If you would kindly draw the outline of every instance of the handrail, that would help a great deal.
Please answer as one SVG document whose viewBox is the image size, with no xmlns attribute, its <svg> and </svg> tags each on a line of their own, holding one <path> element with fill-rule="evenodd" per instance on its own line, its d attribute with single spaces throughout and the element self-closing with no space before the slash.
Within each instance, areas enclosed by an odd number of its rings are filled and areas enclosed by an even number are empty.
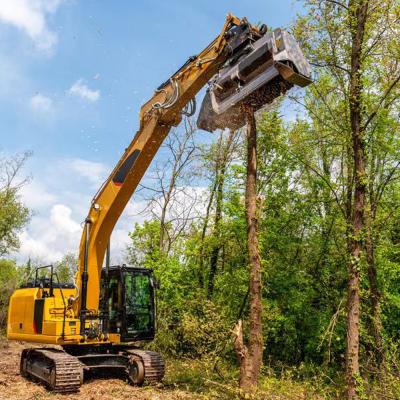
<svg viewBox="0 0 400 400">
<path fill-rule="evenodd" d="M 61 295 L 64 307 L 63 319 L 62 330 L 62 334 L 61 336 L 64 341 L 65 335 L 65 329 L 66 311 L 66 304 L 62 288 L 61 287 L 59 278 L 57 273 L 55 271 L 54 274 L 56 277 L 59 288 Z"/>
</svg>

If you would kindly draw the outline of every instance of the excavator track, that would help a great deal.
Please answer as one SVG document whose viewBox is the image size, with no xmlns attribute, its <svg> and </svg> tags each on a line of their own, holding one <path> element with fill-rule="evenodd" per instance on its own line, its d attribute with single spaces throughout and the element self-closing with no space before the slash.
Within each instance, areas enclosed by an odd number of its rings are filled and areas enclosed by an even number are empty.
<svg viewBox="0 0 400 400">
<path fill-rule="evenodd" d="M 83 372 L 81 364 L 77 358 L 68 354 L 61 350 L 55 349 L 48 348 L 44 349 L 26 349 L 22 351 L 20 368 L 22 376 L 38 380 L 47 386 L 51 390 L 58 393 L 67 393 L 78 392 L 82 382 Z"/>
<path fill-rule="evenodd" d="M 138 349 L 130 349 L 125 351 L 132 360 L 143 363 L 144 369 L 144 383 L 149 384 L 153 384 L 159 382 L 163 379 L 165 372 L 165 367 L 164 362 L 160 354 L 154 351 Z"/>
</svg>

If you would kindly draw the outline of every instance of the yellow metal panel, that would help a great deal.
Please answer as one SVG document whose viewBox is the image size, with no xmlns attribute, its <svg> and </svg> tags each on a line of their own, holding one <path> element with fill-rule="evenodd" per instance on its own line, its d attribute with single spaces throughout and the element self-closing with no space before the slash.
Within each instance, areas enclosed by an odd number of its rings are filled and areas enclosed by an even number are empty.
<svg viewBox="0 0 400 400">
<path fill-rule="evenodd" d="M 72 336 L 66 337 L 64 342 L 61 337 L 57 336 L 45 335 L 33 334 L 13 333 L 8 335 L 8 338 L 12 340 L 18 340 L 22 341 L 38 343 L 55 344 L 78 344 L 81 338 L 79 335 Z"/>
<path fill-rule="evenodd" d="M 42 294 L 42 290 L 38 288 L 25 288 L 16 290 L 11 297 L 9 307 L 7 331 L 7 335 L 9 339 L 23 340 L 32 342 L 57 343 L 61 340 L 63 330 L 64 310 L 64 303 L 59 289 L 54 289 L 54 297 L 46 297 L 44 300 L 42 334 L 36 334 L 34 331 L 34 306 L 36 298 L 41 298 Z M 80 321 L 72 318 L 68 318 L 69 312 L 65 318 L 64 329 L 64 334 L 71 337 L 76 336 L 76 341 L 80 339 L 79 333 Z M 68 297 L 75 294 L 75 289 L 64 289 L 63 291 L 65 304 L 67 304 Z"/>
<path fill-rule="evenodd" d="M 52 335 L 62 337 L 63 331 L 63 323 L 64 325 L 64 335 L 66 336 L 79 334 L 80 325 L 80 321 L 75 319 L 66 319 L 64 323 L 62 319 L 55 320 L 51 320 L 43 322 L 43 332 L 42 330 L 43 335 Z"/>
<path fill-rule="evenodd" d="M 34 301 L 37 296 L 39 289 L 37 288 L 27 288 L 23 289 L 19 289 L 14 292 L 10 299 L 8 319 L 7 334 L 14 333 L 28 333 L 33 334 L 33 321 Z"/>
</svg>

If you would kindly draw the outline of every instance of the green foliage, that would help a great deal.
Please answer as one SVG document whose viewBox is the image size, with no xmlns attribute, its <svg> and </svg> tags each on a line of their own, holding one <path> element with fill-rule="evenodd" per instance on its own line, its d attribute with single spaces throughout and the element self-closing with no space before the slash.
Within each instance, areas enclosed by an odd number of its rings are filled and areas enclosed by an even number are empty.
<svg viewBox="0 0 400 400">
<path fill-rule="evenodd" d="M 202 399 L 209 399 L 228 400 L 245 398 L 255 400 L 273 399 L 278 400 L 296 400 L 300 399 L 315 400 L 341 400 L 341 386 L 336 387 L 330 384 L 318 370 L 313 371 L 313 377 L 303 378 L 301 368 L 288 368 L 282 373 L 276 373 L 268 368 L 264 368 L 257 392 L 244 398 L 237 385 L 238 373 L 237 368 L 230 363 L 222 361 L 216 366 L 214 362 L 208 358 L 196 360 L 181 358 L 167 360 L 167 373 L 165 380 L 166 387 L 173 387 L 184 390 L 194 395 L 200 395 Z M 370 393 L 375 394 L 375 391 L 370 389 Z M 380 393 L 377 387 L 376 394 Z"/>
<path fill-rule="evenodd" d="M 20 243 L 17 235 L 21 228 L 26 224 L 29 219 L 29 210 L 22 204 L 18 198 L 17 191 L 13 189 L 9 189 L 0 191 L 0 255 L 4 255 L 10 252 L 18 249 Z"/>
<path fill-rule="evenodd" d="M 342 366 L 346 335 L 345 302 L 347 278 L 346 233 L 347 224 L 344 210 L 346 177 L 340 171 L 343 143 L 324 138 L 319 119 L 299 120 L 285 125 L 277 110 L 261 116 L 258 123 L 259 197 L 259 237 L 263 269 L 264 326 L 264 362 L 275 368 L 285 365 L 323 365 L 327 374 L 334 376 Z M 154 346 L 169 353 L 196 357 L 219 352 L 230 359 L 234 359 L 229 341 L 229 330 L 240 316 L 246 317 L 248 312 L 246 294 L 248 281 L 245 214 L 244 205 L 244 180 L 243 153 L 239 152 L 237 162 L 232 162 L 226 172 L 222 220 L 220 224 L 221 234 L 218 240 L 221 247 L 213 297 L 206 301 L 205 290 L 199 283 L 199 274 L 207 279 L 211 253 L 216 239 L 210 226 L 203 241 L 203 270 L 199 270 L 202 222 L 194 222 L 183 237 L 175 243 L 168 255 L 159 249 L 160 226 L 156 220 L 137 225 L 131 234 L 132 244 L 128 250 L 130 263 L 153 268 L 161 281 L 159 296 L 159 332 Z M 380 285 L 385 294 L 382 305 L 383 320 L 387 338 L 397 339 L 400 328 L 400 297 L 398 280 L 400 260 L 398 246 L 400 236 L 396 230 L 397 223 L 381 225 L 381 240 L 377 248 L 377 260 Z M 305 100 L 322 112 L 325 106 L 316 100 L 322 90 L 327 95 L 332 107 L 342 107 L 330 90 L 332 83 L 328 75 L 323 75 L 310 91 Z M 394 202 L 385 204 L 381 218 L 387 218 L 388 212 L 394 214 Z M 365 340 L 369 340 L 365 319 L 362 327 Z M 324 130 L 337 136 L 334 127 L 325 126 Z M 360 259 L 361 272 L 365 275 L 365 258 Z M 208 322 L 211 318 L 217 328 L 211 331 Z M 364 296 L 368 297 L 368 285 L 364 285 Z M 398 199 L 398 195 L 389 194 L 392 199 Z M 395 189 L 389 185 L 387 194 Z M 224 341 L 228 344 L 219 349 Z"/>
<path fill-rule="evenodd" d="M 182 265 L 178 252 L 182 250 L 177 243 L 172 253 L 167 256 L 159 249 L 159 239 L 160 225 L 158 221 L 145 222 L 142 226 L 136 225 L 134 230 L 130 235 L 133 243 L 128 250 L 128 260 L 130 264 L 154 269 L 155 274 L 161 286 L 157 293 L 158 319 L 158 334 L 154 346 L 169 354 L 185 354 L 194 357 L 199 357 L 213 353 L 221 345 L 221 341 L 229 335 L 229 328 L 215 305 L 209 301 L 197 302 L 197 287 L 193 283 L 194 273 Z"/>
<path fill-rule="evenodd" d="M 0 259 L 0 285 L 1 289 L 0 294 L 0 327 L 4 327 L 6 323 L 7 319 L 7 310 L 9 298 L 17 286 L 19 280 L 19 276 L 17 267 L 15 262 L 11 260 Z"/>
<path fill-rule="evenodd" d="M 26 160 L 30 155 L 30 153 L 23 153 L 25 154 L 16 155 L 12 157 L 5 157 L 0 154 L 0 257 L 18 249 L 20 245 L 18 235 L 19 231 L 25 226 L 29 219 L 30 215 L 28 208 L 24 206 L 19 197 L 19 189 L 28 181 L 25 179 L 17 181 L 20 171 Z"/>
<path fill-rule="evenodd" d="M 160 225 L 159 221 L 154 220 L 152 221 L 145 221 L 142 227 L 136 223 L 134 231 L 130 233 L 130 237 L 132 240 L 132 245 L 128 247 L 128 260 L 132 265 L 150 268 L 154 268 L 160 257 L 159 243 L 160 239 Z"/>
<path fill-rule="evenodd" d="M 65 283 L 69 283 L 73 282 L 75 274 L 77 270 L 78 262 L 77 257 L 72 253 L 68 253 L 58 262 L 55 265 L 54 271 L 56 272 L 60 282 Z"/>
<path fill-rule="evenodd" d="M 205 355 L 217 357 L 230 337 L 229 327 L 226 321 L 213 303 L 209 301 L 205 301 L 201 303 L 197 301 L 188 302 L 182 313 L 180 323 L 176 333 L 179 344 L 178 349 L 180 353 L 189 354 L 193 357 L 199 358 Z"/>
</svg>

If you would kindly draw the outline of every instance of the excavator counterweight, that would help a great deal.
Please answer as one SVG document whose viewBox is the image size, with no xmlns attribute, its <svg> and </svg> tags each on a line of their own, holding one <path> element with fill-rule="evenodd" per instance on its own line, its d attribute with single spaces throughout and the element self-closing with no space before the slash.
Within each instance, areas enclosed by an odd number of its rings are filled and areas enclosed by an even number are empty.
<svg viewBox="0 0 400 400">
<path fill-rule="evenodd" d="M 303 87 L 311 83 L 311 68 L 293 36 L 284 30 L 277 29 L 272 32 L 260 29 L 261 37 L 256 38 L 241 25 L 236 28 L 236 34 L 242 45 L 242 50 L 228 59 L 225 64 L 211 80 L 205 97 L 203 101 L 197 123 L 198 127 L 211 132 L 217 129 L 237 129 L 243 126 L 245 120 L 241 106 L 244 104 L 251 105 L 255 112 L 267 104 L 268 104 L 295 85 Z"/>
</svg>

